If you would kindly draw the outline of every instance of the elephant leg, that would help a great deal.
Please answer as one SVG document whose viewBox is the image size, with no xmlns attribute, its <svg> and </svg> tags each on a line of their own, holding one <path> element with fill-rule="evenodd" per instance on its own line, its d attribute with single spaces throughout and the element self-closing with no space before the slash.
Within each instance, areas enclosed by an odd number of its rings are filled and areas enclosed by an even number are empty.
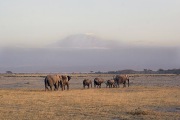
<svg viewBox="0 0 180 120">
<path fill-rule="evenodd" d="M 48 86 L 46 89 L 45 87 L 45 91 L 47 91 L 48 90 L 49 92 Z"/>
<path fill-rule="evenodd" d="M 124 87 L 126 87 L 126 81 L 124 81 L 123 86 Z"/>
<path fill-rule="evenodd" d="M 64 86 L 63 83 L 61 87 L 62 91 L 64 90 Z"/>
<path fill-rule="evenodd" d="M 62 90 L 63 86 L 63 85 L 61 81 L 60 81 L 59 85 L 61 88 Z"/>
<path fill-rule="evenodd" d="M 67 84 L 67 90 L 69 90 L 69 84 Z"/>
<path fill-rule="evenodd" d="M 116 82 L 117 88 L 121 87 L 119 85 L 120 83 L 118 82 L 120 81 Z"/>
<path fill-rule="evenodd" d="M 59 83 L 56 84 L 57 90 L 59 89 Z"/>
<path fill-rule="evenodd" d="M 49 90 L 48 86 L 45 86 L 45 91 Z"/>
<path fill-rule="evenodd" d="M 128 88 L 129 86 L 129 78 L 128 80 Z"/>
<path fill-rule="evenodd" d="M 123 84 L 123 89 L 125 86 L 125 84 Z"/>
<path fill-rule="evenodd" d="M 89 88 L 89 83 L 88 85 L 88 90 Z"/>
<path fill-rule="evenodd" d="M 56 91 L 56 85 L 54 83 L 54 91 Z"/>
<path fill-rule="evenodd" d="M 57 92 L 59 88 L 57 84 L 56 87 Z"/>
<path fill-rule="evenodd" d="M 65 90 L 65 85 L 63 85 L 63 90 Z"/>
<path fill-rule="evenodd" d="M 59 81 L 57 84 L 57 89 L 59 89 L 60 85 Z"/>
<path fill-rule="evenodd" d="M 60 83 L 58 81 L 57 85 L 59 89 L 60 84 L 59 86 Z"/>
<path fill-rule="evenodd" d="M 52 86 L 50 86 L 50 90 L 52 91 Z"/>
</svg>

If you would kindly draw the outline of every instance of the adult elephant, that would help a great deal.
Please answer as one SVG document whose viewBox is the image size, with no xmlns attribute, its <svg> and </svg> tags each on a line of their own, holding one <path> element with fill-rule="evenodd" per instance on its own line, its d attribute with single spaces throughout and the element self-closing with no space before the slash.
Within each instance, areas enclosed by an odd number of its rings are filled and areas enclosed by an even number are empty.
<svg viewBox="0 0 180 120">
<path fill-rule="evenodd" d="M 44 80 L 45 86 L 45 91 L 50 89 L 52 91 L 53 86 L 54 88 L 54 90 L 58 90 L 60 81 L 62 80 L 62 76 L 60 75 L 47 75 Z"/>
<path fill-rule="evenodd" d="M 62 75 L 61 78 L 62 78 L 59 83 L 60 83 L 62 90 L 62 91 L 65 90 L 65 86 L 67 86 L 67 90 L 69 90 L 69 81 L 71 78 L 71 76 Z"/>
<path fill-rule="evenodd" d="M 96 89 L 96 86 L 100 88 L 101 88 L 101 85 L 104 81 L 104 79 L 100 78 L 95 78 L 94 81 L 94 86 Z"/>
<path fill-rule="evenodd" d="M 111 79 L 112 80 L 107 80 L 105 84 L 106 84 L 106 89 L 109 85 L 109 88 L 116 87 L 116 85 L 115 80 Z"/>
<path fill-rule="evenodd" d="M 118 88 L 122 82 L 124 88 L 125 86 L 126 88 L 126 81 L 128 81 L 128 88 L 129 86 L 129 76 L 127 75 L 116 75 L 114 78 L 116 85 L 117 83 Z"/>
<path fill-rule="evenodd" d="M 85 90 L 85 86 L 88 86 L 89 89 L 90 86 L 90 84 L 92 89 L 92 81 L 88 79 L 84 79 L 83 82 L 83 86 Z"/>
</svg>

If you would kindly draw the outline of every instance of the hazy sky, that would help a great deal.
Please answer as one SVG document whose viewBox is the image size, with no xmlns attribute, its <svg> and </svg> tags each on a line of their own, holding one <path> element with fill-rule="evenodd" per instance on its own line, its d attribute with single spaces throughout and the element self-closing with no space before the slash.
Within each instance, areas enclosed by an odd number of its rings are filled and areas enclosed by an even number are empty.
<svg viewBox="0 0 180 120">
<path fill-rule="evenodd" d="M 93 34 L 99 37 L 104 38 L 110 40 L 115 40 L 124 41 L 131 44 L 152 45 L 172 46 L 176 46 L 180 45 L 180 0 L 0 0 L 0 47 L 15 46 L 20 46 L 41 47 L 66 37 L 67 36 L 75 34 Z"/>
<path fill-rule="evenodd" d="M 77 71 L 81 72 L 93 70 L 94 71 L 102 71 L 128 69 L 142 70 L 143 68 L 156 70 L 160 68 L 167 69 L 179 68 L 180 64 L 180 0 L 0 0 L 0 72 L 4 72 L 7 70 L 11 70 L 14 72 L 52 72 Z"/>
</svg>

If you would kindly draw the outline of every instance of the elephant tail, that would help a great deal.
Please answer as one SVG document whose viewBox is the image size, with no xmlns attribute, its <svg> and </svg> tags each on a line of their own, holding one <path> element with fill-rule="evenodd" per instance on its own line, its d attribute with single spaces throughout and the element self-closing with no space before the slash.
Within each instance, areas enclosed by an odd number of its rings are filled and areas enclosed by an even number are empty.
<svg viewBox="0 0 180 120">
<path fill-rule="evenodd" d="M 96 81 L 94 79 L 94 87 L 96 87 Z"/>
<path fill-rule="evenodd" d="M 128 83 L 128 88 L 129 86 L 129 76 L 127 74 L 126 76 Z"/>
<path fill-rule="evenodd" d="M 59 82 L 61 89 L 63 86 L 62 80 L 61 79 Z"/>
<path fill-rule="evenodd" d="M 48 81 L 46 76 L 44 80 L 45 88 L 45 92 L 48 88 Z"/>
<path fill-rule="evenodd" d="M 129 86 L 129 77 L 128 79 L 128 88 Z"/>
</svg>

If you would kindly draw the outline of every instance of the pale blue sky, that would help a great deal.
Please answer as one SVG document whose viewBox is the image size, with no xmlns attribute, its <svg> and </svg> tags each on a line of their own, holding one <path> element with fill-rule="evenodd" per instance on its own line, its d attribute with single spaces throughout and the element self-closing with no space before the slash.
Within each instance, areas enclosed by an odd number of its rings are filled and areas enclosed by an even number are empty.
<svg viewBox="0 0 180 120">
<path fill-rule="evenodd" d="M 15 46 L 30 46 L 41 47 L 44 45 L 50 44 L 67 36 L 75 34 L 79 34 L 92 33 L 97 36 L 109 40 L 115 40 L 124 41 L 131 44 L 149 45 L 176 46 L 180 45 L 180 0 L 0 0 L 0 47 Z"/>
</svg>

